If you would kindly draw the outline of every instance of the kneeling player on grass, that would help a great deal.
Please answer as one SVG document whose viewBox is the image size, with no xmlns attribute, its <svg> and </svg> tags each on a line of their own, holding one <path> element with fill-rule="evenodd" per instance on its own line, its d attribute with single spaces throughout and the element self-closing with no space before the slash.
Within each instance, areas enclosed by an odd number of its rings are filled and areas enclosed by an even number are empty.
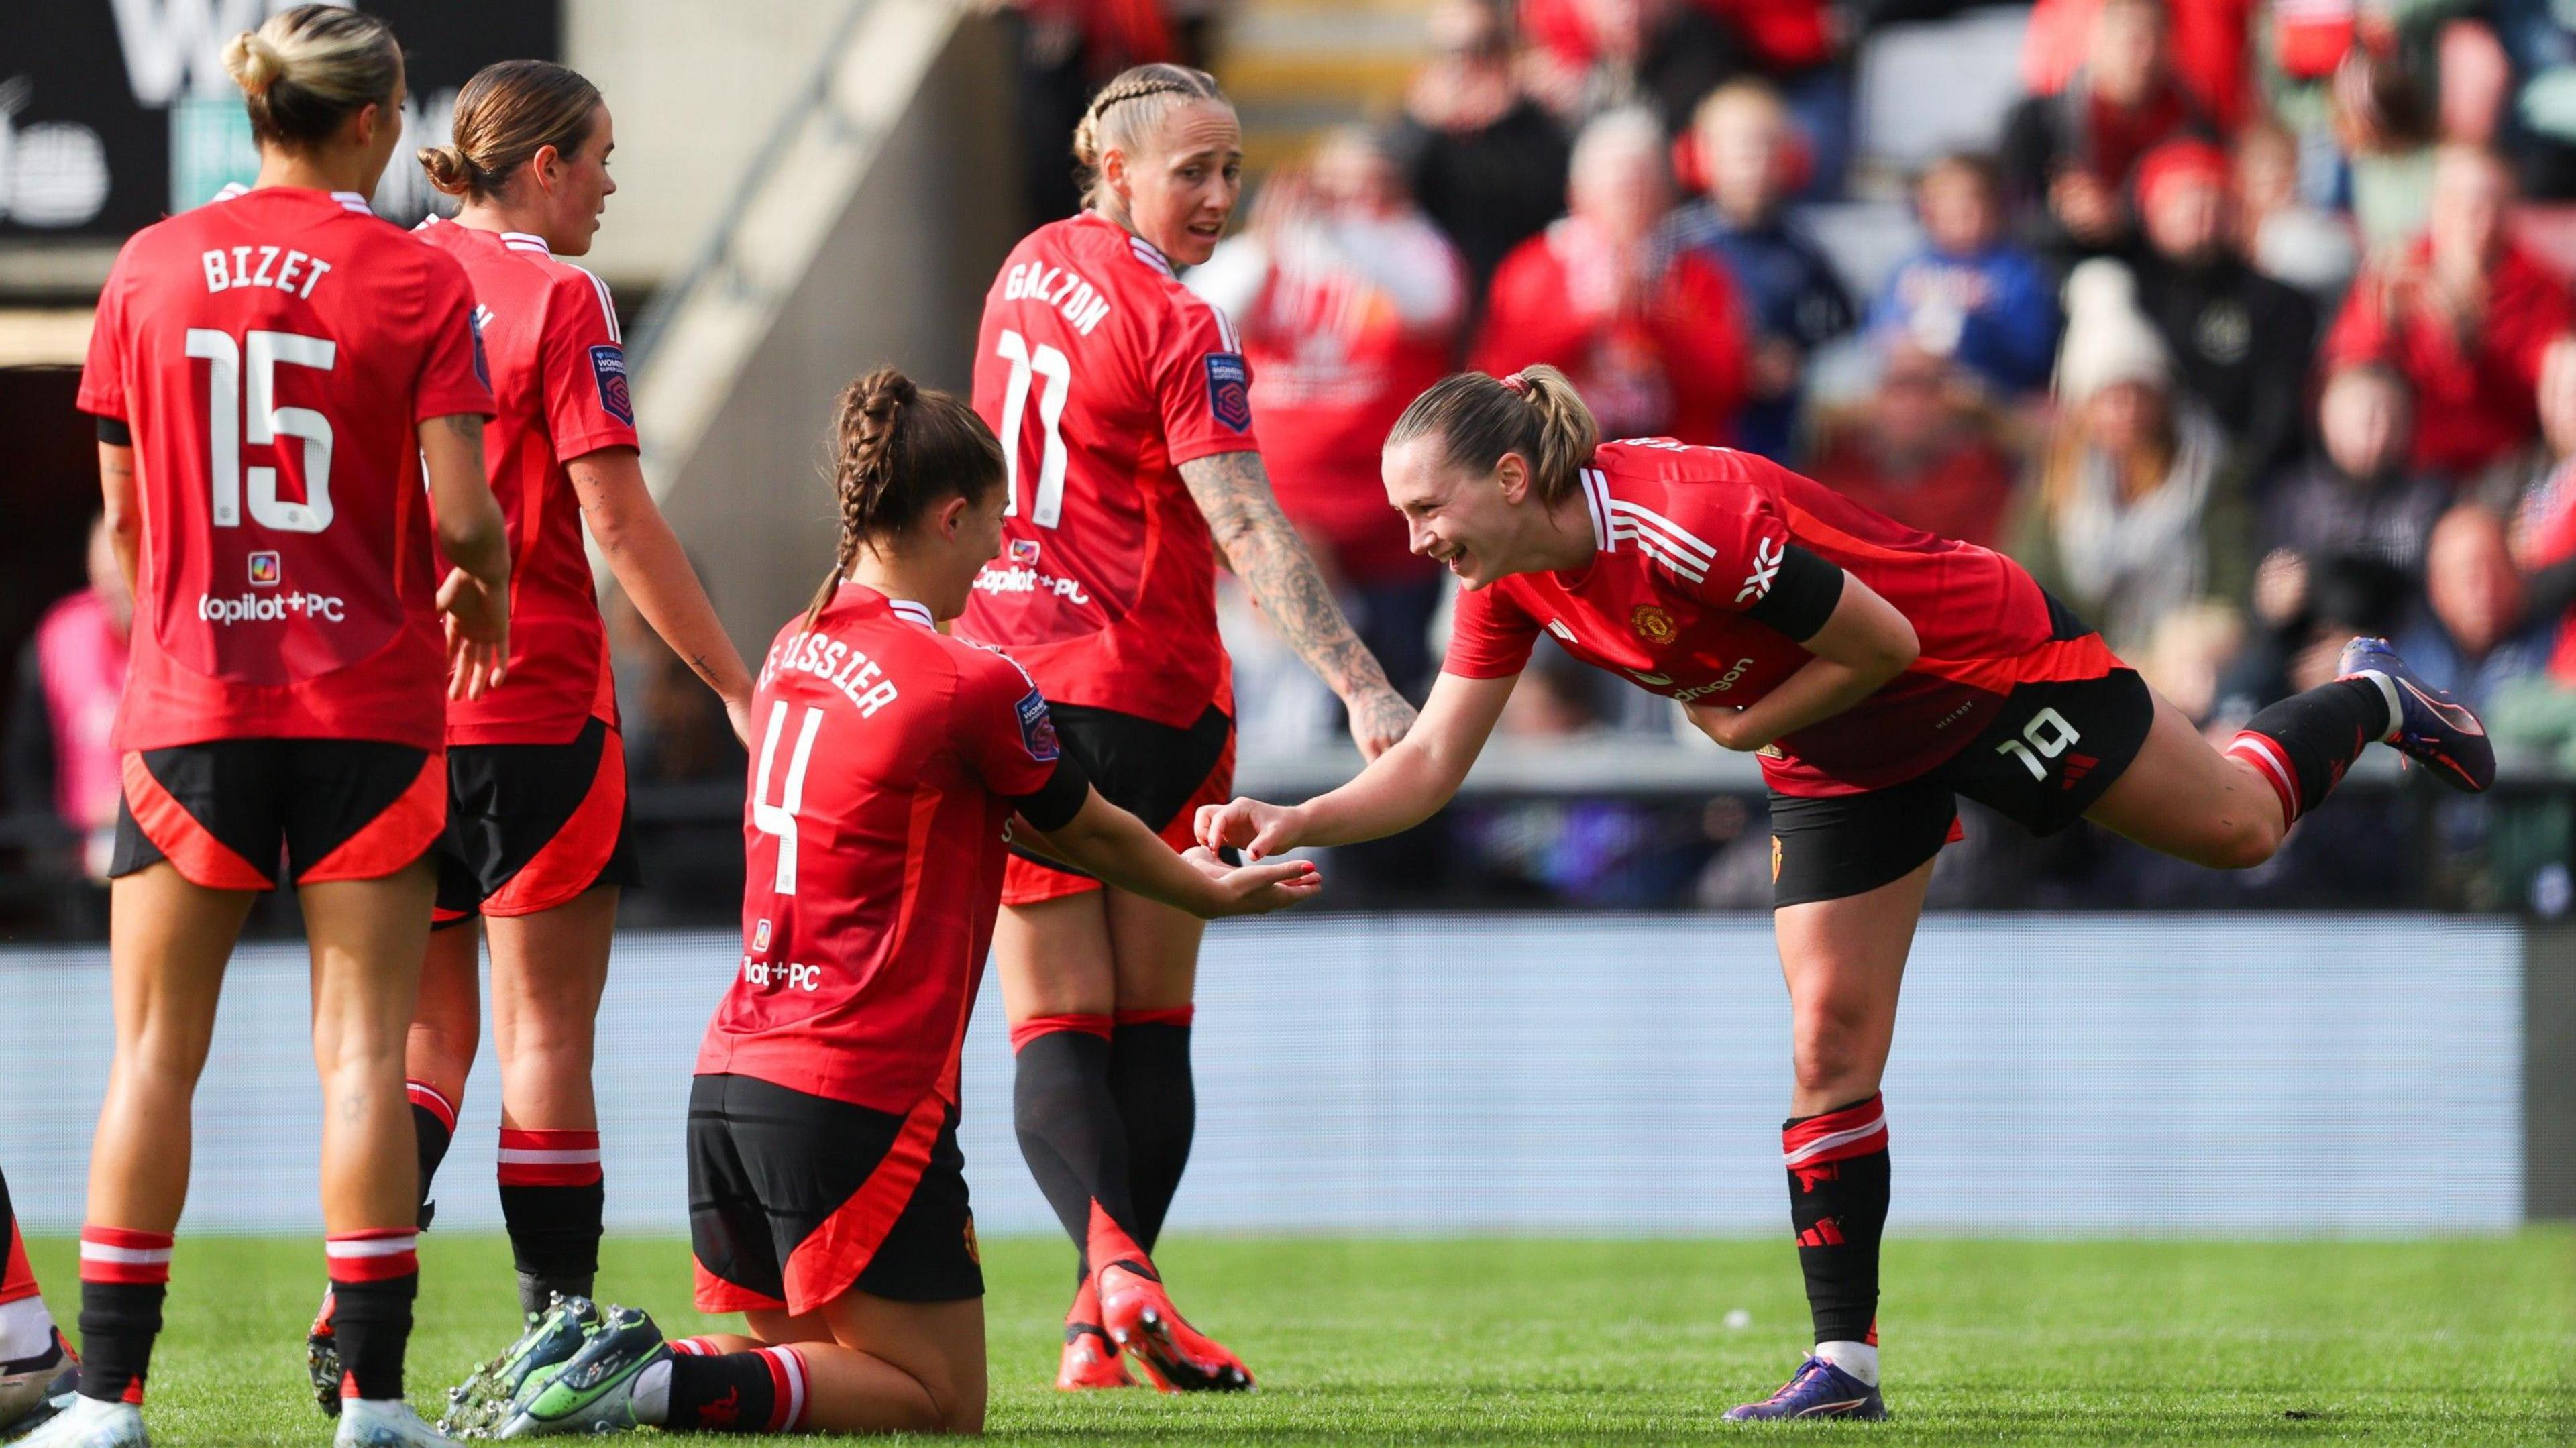
<svg viewBox="0 0 2576 1448">
<path fill-rule="evenodd" d="M 76 1390 L 79 1366 L 54 1322 L 28 1261 L 5 1179 L 0 1177 L 0 1238 L 5 1238 L 5 1258 L 0 1258 L 0 1442 L 42 1421 L 52 1413 L 52 1401 Z"/>
<path fill-rule="evenodd" d="M 751 1332 L 667 1344 L 642 1312 L 610 1307 L 586 1333 L 575 1322 L 588 1304 L 560 1305 L 555 1363 L 523 1359 L 503 1437 L 640 1425 L 747 1431 L 980 1431 L 985 1399 L 982 1284 L 956 1133 L 960 1047 L 998 911 L 1005 843 L 1014 814 L 1054 853 L 1122 887 L 1204 917 L 1275 910 L 1312 894 L 1318 882 L 1305 866 L 1229 868 L 1201 851 L 1178 856 L 1135 817 L 1104 802 L 1055 739 L 1045 700 L 1006 656 L 936 632 L 963 608 L 980 567 L 996 555 L 1005 494 L 1002 455 L 992 433 L 964 402 L 881 368 L 844 391 L 838 419 L 839 560 L 812 608 L 772 644 L 755 693 L 743 964 L 702 1045 L 688 1123 L 697 1307 L 745 1314 Z M 1111 1260 L 1156 1315 L 1172 1316 L 1146 1254 L 1122 1241 Z"/>
<path fill-rule="evenodd" d="M 1579 657 L 1688 705 L 1693 722 L 1723 747 L 1758 752 L 1772 793 L 1776 929 L 1793 1011 L 1795 1079 L 1782 1147 L 1817 1348 L 1778 1394 L 1731 1410 L 1729 1418 L 1883 1417 L 1876 1348 L 1879 1242 L 1889 1203 L 1888 1137 L 1878 1090 L 1893 1031 L 1899 983 L 1935 855 L 1956 832 L 1955 795 L 1979 800 L 2043 835 L 2085 817 L 2154 849 L 2215 868 L 2258 865 L 2372 740 L 2386 741 L 2468 793 L 2492 782 L 2493 755 L 2475 716 L 2417 679 L 2381 640 L 2357 639 L 2343 653 L 2343 677 L 2267 708 L 2222 753 L 2006 557 L 1900 526 L 1759 457 L 1656 440 L 1598 444 L 1594 419 L 1559 372 L 1537 366 L 1503 381 L 1476 372 L 1447 378 L 1415 401 L 1389 435 L 1383 466 L 1390 502 L 1407 516 L 1415 551 L 1444 561 L 1465 584 L 1445 668 L 1414 730 L 1346 786 L 1293 808 L 1242 799 L 1200 811 L 1198 839 L 1259 858 L 1295 847 L 1364 841 L 1413 827 L 1455 795 L 1543 630 Z"/>
</svg>

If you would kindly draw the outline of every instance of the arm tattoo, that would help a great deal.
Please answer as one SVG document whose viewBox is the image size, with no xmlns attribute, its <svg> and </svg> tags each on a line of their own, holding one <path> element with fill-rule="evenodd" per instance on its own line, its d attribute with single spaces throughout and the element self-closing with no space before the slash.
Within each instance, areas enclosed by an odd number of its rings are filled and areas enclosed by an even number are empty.
<svg viewBox="0 0 2576 1448">
<path fill-rule="evenodd" d="M 1327 685 L 1347 700 L 1361 692 L 1389 688 L 1381 666 L 1351 630 L 1304 543 L 1278 507 L 1258 452 L 1233 452 L 1201 458 L 1181 465 L 1180 473 L 1207 520 L 1216 545 L 1291 646 Z"/>
</svg>

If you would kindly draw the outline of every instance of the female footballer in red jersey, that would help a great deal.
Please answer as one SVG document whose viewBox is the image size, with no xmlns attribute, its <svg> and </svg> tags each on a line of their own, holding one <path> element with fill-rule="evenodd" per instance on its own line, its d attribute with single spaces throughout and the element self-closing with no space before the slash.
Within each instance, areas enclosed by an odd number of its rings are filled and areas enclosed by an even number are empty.
<svg viewBox="0 0 2576 1448">
<path fill-rule="evenodd" d="M 428 856 L 446 821 L 443 713 L 448 690 L 474 697 L 506 671 L 509 552 L 480 458 L 484 417 L 492 413 L 463 270 L 369 212 L 366 201 L 399 140 L 403 77 L 400 47 L 381 21 L 338 7 L 304 4 L 231 41 L 224 58 L 244 92 L 262 163 L 253 189 L 146 228 L 125 246 L 102 294 L 78 406 L 99 418 L 106 510 L 136 599 L 131 675 L 117 724 L 125 797 L 113 864 L 111 956 L 118 1043 L 94 1144 L 82 1253 L 84 1378 L 79 1404 L 27 1440 L 48 1447 L 144 1443 L 139 1405 L 187 1183 L 190 1097 L 207 1051 L 225 962 L 255 893 L 294 882 L 311 944 L 314 1048 L 322 1086 L 323 1211 L 346 1377 L 340 1444 L 445 1444 L 403 1405 L 402 1364 L 417 1281 L 415 1159 L 401 1064 L 436 879 Z M 432 543 L 457 567 L 442 584 Z"/>
<path fill-rule="evenodd" d="M 587 253 L 609 194 L 613 120 L 596 87 L 572 70 L 542 61 L 506 61 L 480 71 L 456 97 L 450 144 L 419 153 L 434 186 L 463 200 L 453 222 L 426 222 L 416 234 L 462 264 L 476 295 L 498 412 L 486 431 L 486 469 L 509 522 L 514 579 L 509 690 L 448 708 L 449 831 L 434 933 L 408 1049 L 408 1086 L 418 1133 L 422 1202 L 448 1145 L 479 1035 L 476 916 L 491 947 L 494 1030 L 501 1070 L 500 1193 L 526 1315 L 533 1320 L 554 1294 L 591 1295 L 604 1210 L 591 1063 L 620 887 L 636 880 L 626 833 L 627 783 L 606 639 L 583 535 L 584 520 L 637 608 L 725 701 L 740 731 L 751 680 L 643 479 L 617 318 L 605 283 L 562 257 Z M 337 1403 L 327 1304 L 307 1353 L 325 1410 Z"/>
<path fill-rule="evenodd" d="M 958 633 L 1006 649 L 1044 689 L 1064 743 L 1106 797 L 1186 847 L 1192 807 L 1230 794 L 1234 748 L 1230 666 L 1216 629 L 1213 586 L 1218 549 L 1281 632 L 1347 705 L 1355 741 L 1372 758 L 1404 733 L 1414 714 L 1351 630 L 1269 489 L 1248 403 L 1249 374 L 1231 324 L 1173 274 L 1209 258 L 1240 194 L 1240 129 L 1232 108 L 1205 73 L 1160 63 L 1124 72 L 1094 97 L 1073 144 L 1088 181 L 1086 211 L 1033 232 L 1011 253 L 987 298 L 977 351 L 974 405 L 1000 436 L 1006 455 L 1005 555 L 979 578 Z M 1166 1343 L 1104 1319 L 1085 1244 L 1099 1215 L 1150 1251 L 1186 1164 L 1195 1116 L 1188 1045 L 1200 921 L 1029 853 L 1011 862 L 994 949 L 1017 1051 L 1016 1120 L 1027 1163 L 1079 1249 L 1085 1247 L 1057 1385 L 1068 1389 L 1133 1385 L 1116 1347 L 1127 1341 L 1159 1388 L 1244 1388 L 1251 1377 L 1229 1352 L 1184 1360 Z"/>
<path fill-rule="evenodd" d="M 1314 892 L 1313 874 L 1278 866 L 1228 869 L 1202 850 L 1186 861 L 1132 815 L 1105 802 L 1055 734 L 1046 699 L 1007 655 L 940 635 L 1000 547 L 1004 458 L 991 432 L 968 405 L 883 368 L 852 383 L 840 399 L 837 479 L 842 523 L 837 563 L 806 615 L 782 628 L 762 668 L 753 714 L 758 733 L 745 826 L 747 875 L 741 969 L 705 1034 L 689 1109 L 690 1199 L 699 1310 L 745 1313 L 750 1332 L 667 1344 L 642 1312 L 614 1307 L 584 1335 L 568 1302 L 551 1312 L 536 1337 L 564 1366 L 511 1412 L 503 1437 L 651 1424 L 737 1431 L 981 1431 L 985 1398 L 982 1281 L 956 1134 L 960 1049 L 998 910 L 1013 815 L 1057 855 L 1194 917 L 1274 910 Z M 1110 1286 L 1147 1319 L 1178 1323 L 1138 1245 L 1104 1225 L 1094 1236 Z"/>
<path fill-rule="evenodd" d="M 1877 1090 L 1892 1038 L 1900 979 L 1936 852 L 1956 834 L 1956 795 L 1979 800 L 2043 835 L 2084 817 L 2159 851 L 2216 868 L 2258 865 L 2373 739 L 2391 743 L 2464 792 L 2492 782 L 2493 754 L 2474 715 L 2418 679 L 2377 639 L 2347 647 L 2342 678 L 2262 710 L 2222 753 L 2006 557 L 1901 526 L 1755 456 L 1652 439 L 1598 445 L 1594 419 L 1559 372 L 1534 367 L 1501 382 L 1478 372 L 1447 378 L 1414 402 L 1390 434 L 1383 459 L 1388 496 L 1410 521 L 1414 550 L 1444 561 L 1465 584 L 1445 668 L 1414 731 L 1348 785 L 1294 808 L 1243 800 L 1199 812 L 1199 838 L 1263 857 L 1291 847 L 1363 841 L 1416 824 L 1454 796 L 1543 631 L 1580 658 L 1686 704 L 1694 723 L 1725 748 L 1759 752 L 1772 795 L 1776 929 L 1793 1009 L 1795 1080 L 1782 1146 L 1818 1347 L 1781 1392 L 1728 1417 L 1883 1416 L 1877 1381 L 1878 1248 L 1890 1192 L 1886 1125 Z"/>
</svg>

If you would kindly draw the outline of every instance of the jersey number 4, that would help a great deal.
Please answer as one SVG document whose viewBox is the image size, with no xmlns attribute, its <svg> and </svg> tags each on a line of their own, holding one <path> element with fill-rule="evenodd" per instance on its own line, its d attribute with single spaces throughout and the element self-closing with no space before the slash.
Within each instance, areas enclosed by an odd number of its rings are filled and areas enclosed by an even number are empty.
<svg viewBox="0 0 2576 1448">
<path fill-rule="evenodd" d="M 1013 329 L 1005 329 L 998 335 L 996 352 L 1011 368 L 1005 388 L 1000 435 L 1006 463 L 1006 517 L 1019 514 L 1018 479 L 1019 438 L 1034 377 L 1046 379 L 1039 401 L 1038 419 L 1043 431 L 1042 460 L 1028 515 L 1032 525 L 1052 529 L 1059 526 L 1068 460 L 1060 426 L 1070 390 L 1071 374 L 1069 358 L 1053 345 L 1040 343 L 1032 352 L 1024 336 Z"/>
<path fill-rule="evenodd" d="M 773 766 L 791 705 L 783 700 L 773 704 L 759 758 L 752 801 L 754 827 L 778 839 L 773 894 L 791 898 L 797 892 L 798 819 L 808 764 L 824 716 L 821 707 L 806 706 L 785 772 L 778 803 L 769 803 Z"/>
<path fill-rule="evenodd" d="M 276 331 L 250 330 L 240 342 L 223 329 L 189 328 L 185 335 L 186 356 L 208 360 L 208 431 L 213 526 L 239 527 L 243 503 L 242 444 L 269 445 L 283 438 L 302 438 L 305 502 L 280 499 L 274 466 L 248 468 L 248 508 L 253 521 L 263 527 L 285 532 L 320 533 L 335 516 L 328 485 L 334 433 L 328 419 L 308 408 L 273 406 L 275 368 L 291 364 L 329 372 L 336 364 L 336 343 L 328 339 Z"/>
</svg>

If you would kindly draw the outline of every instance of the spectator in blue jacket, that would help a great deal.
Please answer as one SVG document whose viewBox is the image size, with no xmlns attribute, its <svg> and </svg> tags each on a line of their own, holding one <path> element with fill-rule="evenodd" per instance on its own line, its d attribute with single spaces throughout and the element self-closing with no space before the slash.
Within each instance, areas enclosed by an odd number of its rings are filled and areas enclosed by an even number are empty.
<svg viewBox="0 0 2576 1448">
<path fill-rule="evenodd" d="M 1853 330 L 1857 315 L 1844 284 L 1826 253 L 1788 215 L 1788 202 L 1803 185 L 1804 145 L 1780 93 L 1763 80 L 1739 80 L 1717 87 L 1698 105 L 1689 147 L 1706 195 L 1674 212 L 1664 230 L 1665 243 L 1702 254 L 1723 264 L 1743 290 L 1753 335 L 1748 402 L 1737 422 L 1738 447 L 1793 465 L 1805 364 L 1812 351 Z"/>
<path fill-rule="evenodd" d="M 1990 158 L 1957 152 L 1934 161 L 1915 183 L 1916 210 L 1927 239 L 1925 247 L 1894 270 L 1871 311 L 1872 332 L 1899 335 L 1927 354 L 1951 359 L 1995 394 L 2007 398 L 2046 386 L 2063 322 L 2052 276 L 2036 257 L 2005 240 L 2001 177 Z"/>
</svg>

